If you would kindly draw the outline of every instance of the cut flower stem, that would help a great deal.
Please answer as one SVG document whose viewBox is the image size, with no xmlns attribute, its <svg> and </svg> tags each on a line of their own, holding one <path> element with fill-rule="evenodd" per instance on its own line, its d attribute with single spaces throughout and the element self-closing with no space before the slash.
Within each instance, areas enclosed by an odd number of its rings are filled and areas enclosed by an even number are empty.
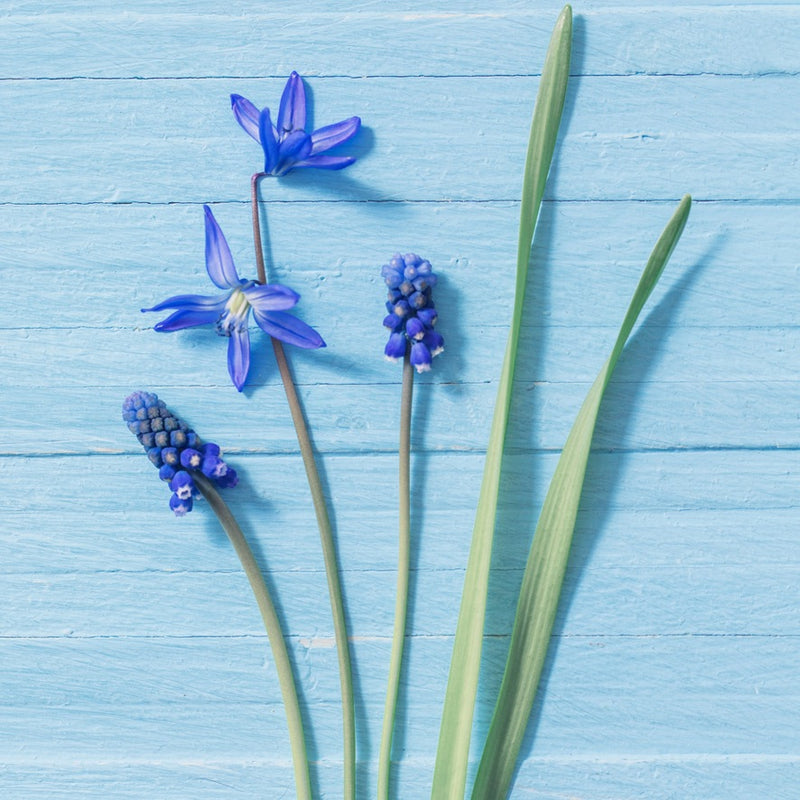
<svg viewBox="0 0 800 800">
<path fill-rule="evenodd" d="M 351 660 L 337 554 L 328 508 L 306 420 L 295 385 L 286 353 L 280 340 L 271 337 L 273 348 L 299 444 L 318 525 L 328 586 L 339 665 L 343 720 L 344 782 L 343 800 L 355 800 L 356 767 L 355 718 Z M 251 202 L 253 231 L 258 281 L 263 284 L 268 284 L 263 252 L 258 203 L 258 182 L 266 173 L 255 173 L 251 180 Z"/>
<path fill-rule="evenodd" d="M 195 485 L 207 501 L 219 520 L 230 540 L 247 576 L 259 607 L 273 655 L 287 718 L 298 800 L 312 800 L 310 783 L 307 752 L 300 708 L 292 667 L 279 619 L 275 607 L 256 560 L 235 518 L 212 482 L 201 473 L 194 472 L 193 477 Z"/>
<path fill-rule="evenodd" d="M 398 531 L 398 563 L 394 626 L 379 759 L 377 800 L 388 800 L 389 795 L 392 743 L 404 646 L 408 601 L 410 550 L 410 441 L 414 370 L 407 350 L 403 362 L 403 375 L 401 395 L 400 432 L 399 442 L 398 509 L 399 520 Z"/>
</svg>

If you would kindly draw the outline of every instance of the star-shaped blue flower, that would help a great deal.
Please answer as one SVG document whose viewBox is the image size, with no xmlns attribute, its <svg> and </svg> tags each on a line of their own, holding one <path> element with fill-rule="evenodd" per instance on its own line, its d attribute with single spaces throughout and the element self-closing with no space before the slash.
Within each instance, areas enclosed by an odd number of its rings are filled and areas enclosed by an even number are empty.
<svg viewBox="0 0 800 800">
<path fill-rule="evenodd" d="M 176 309 L 172 314 L 154 326 L 155 331 L 168 332 L 205 324 L 214 324 L 218 334 L 229 338 L 228 353 L 228 370 L 234 386 L 241 392 L 246 380 L 250 362 L 249 318 L 251 310 L 258 326 L 269 335 L 284 342 L 308 349 L 324 347 L 325 343 L 318 333 L 309 326 L 286 311 L 296 305 L 300 296 L 288 287 L 278 284 L 261 284 L 253 280 L 246 280 L 239 277 L 227 242 L 210 208 L 204 205 L 205 219 L 205 249 L 206 267 L 209 277 L 216 286 L 227 291 L 218 296 L 186 295 L 174 296 L 142 312 L 152 312 L 167 309 Z"/>
<path fill-rule="evenodd" d="M 232 108 L 236 119 L 244 130 L 263 147 L 265 159 L 264 173 L 280 177 L 297 168 L 310 167 L 333 170 L 341 169 L 355 162 L 354 157 L 324 155 L 328 150 L 352 138 L 359 130 L 362 121 L 357 116 L 316 130 L 309 134 L 305 132 L 306 118 L 306 104 L 305 91 L 302 78 L 293 71 L 286 84 L 281 98 L 276 126 L 272 123 L 269 107 L 260 111 L 251 101 L 237 94 L 231 95 Z"/>
</svg>

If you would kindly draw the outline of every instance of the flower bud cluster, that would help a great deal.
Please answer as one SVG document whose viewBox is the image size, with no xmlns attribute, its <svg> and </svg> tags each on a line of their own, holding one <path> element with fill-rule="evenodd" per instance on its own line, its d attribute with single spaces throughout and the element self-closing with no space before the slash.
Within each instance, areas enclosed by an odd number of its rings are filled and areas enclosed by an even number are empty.
<svg viewBox="0 0 800 800">
<path fill-rule="evenodd" d="M 123 404 L 123 419 L 145 449 L 150 460 L 158 469 L 160 478 L 169 484 L 172 494 L 169 504 L 175 514 L 181 516 L 192 510 L 193 500 L 198 494 L 191 474 L 200 472 L 222 488 L 235 486 L 238 481 L 237 473 L 222 460 L 219 447 L 211 442 L 203 444 L 193 430 L 184 422 L 173 414 L 155 394 L 138 391 L 127 397 Z"/>
<path fill-rule="evenodd" d="M 387 359 L 394 361 L 404 358 L 410 346 L 410 362 L 418 372 L 429 371 L 433 357 L 442 352 L 444 343 L 442 336 L 433 329 L 438 316 L 430 293 L 438 281 L 429 262 L 412 253 L 403 255 L 395 254 L 388 263 L 382 267 L 381 274 L 388 288 L 388 297 L 386 305 L 388 313 L 383 324 L 391 332 L 384 351 Z"/>
</svg>

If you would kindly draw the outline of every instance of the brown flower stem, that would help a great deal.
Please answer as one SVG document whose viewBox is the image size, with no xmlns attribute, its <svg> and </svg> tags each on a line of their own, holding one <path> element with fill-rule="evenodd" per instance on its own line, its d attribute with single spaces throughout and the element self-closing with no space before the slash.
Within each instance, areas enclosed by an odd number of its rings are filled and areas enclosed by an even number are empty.
<svg viewBox="0 0 800 800">
<path fill-rule="evenodd" d="M 251 203 L 252 223 L 258 281 L 263 284 L 267 284 L 260 225 L 258 201 L 258 180 L 266 175 L 266 173 L 254 173 L 251 179 Z"/>
<path fill-rule="evenodd" d="M 343 800 L 355 800 L 356 764 L 355 716 L 351 660 L 337 554 L 332 526 L 308 428 L 286 354 L 281 341 L 272 337 L 272 344 L 294 425 L 318 524 L 329 592 L 339 665 L 343 715 L 344 788 Z M 251 180 L 251 204 L 255 252 L 258 278 L 261 283 L 267 283 L 267 279 L 262 246 L 258 201 L 258 181 L 266 173 L 255 173 Z"/>
</svg>

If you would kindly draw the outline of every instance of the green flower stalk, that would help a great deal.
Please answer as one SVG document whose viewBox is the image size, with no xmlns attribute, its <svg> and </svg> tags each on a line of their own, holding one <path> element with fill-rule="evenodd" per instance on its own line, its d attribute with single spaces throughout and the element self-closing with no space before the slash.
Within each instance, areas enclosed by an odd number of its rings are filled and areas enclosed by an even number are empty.
<svg viewBox="0 0 800 800">
<path fill-rule="evenodd" d="M 399 439 L 398 505 L 399 513 L 398 540 L 398 566 L 394 625 L 380 749 L 377 796 L 378 800 L 389 800 L 391 754 L 407 618 L 410 559 L 410 439 L 414 370 L 421 373 L 430 370 L 432 359 L 444 350 L 443 337 L 433 329 L 438 317 L 431 295 L 438 278 L 427 261 L 411 253 L 404 255 L 397 254 L 380 270 L 388 289 L 384 324 L 390 334 L 384 352 L 389 361 L 403 361 Z"/>
<path fill-rule="evenodd" d="M 298 800 L 312 800 L 306 744 L 298 697 L 291 663 L 277 612 L 257 562 L 235 518 L 217 490 L 217 485 L 235 485 L 235 474 L 230 468 L 218 469 L 223 479 L 215 478 L 210 466 L 211 460 L 218 465 L 223 462 L 219 457 L 219 448 L 211 443 L 204 446 L 207 456 L 200 458 L 202 451 L 194 449 L 199 443 L 194 432 L 175 415 L 171 413 L 155 394 L 144 392 L 135 392 L 126 399 L 123 405 L 123 418 L 145 448 L 150 459 L 163 472 L 165 466 L 169 468 L 170 448 L 160 448 L 157 443 L 149 446 L 148 432 L 143 432 L 142 423 L 150 421 L 148 427 L 153 428 L 153 420 L 162 420 L 158 427 L 166 427 L 183 434 L 180 438 L 184 444 L 176 462 L 184 468 L 175 474 L 185 474 L 190 481 L 183 480 L 176 484 L 174 475 L 169 480 L 174 492 L 173 497 L 191 506 L 191 499 L 197 492 L 206 499 L 226 532 L 242 564 L 257 602 L 272 651 L 286 713 L 294 765 L 295 780 Z M 224 476 L 233 473 L 233 480 L 226 482 Z M 185 490 L 189 492 L 188 497 L 180 497 Z"/>
</svg>

